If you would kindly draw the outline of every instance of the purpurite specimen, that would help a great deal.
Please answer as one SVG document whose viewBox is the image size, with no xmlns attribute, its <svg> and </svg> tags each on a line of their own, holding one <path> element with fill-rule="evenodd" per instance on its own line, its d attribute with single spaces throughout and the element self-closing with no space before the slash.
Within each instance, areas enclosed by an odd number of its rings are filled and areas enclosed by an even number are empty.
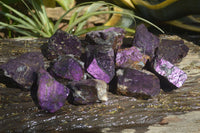
<svg viewBox="0 0 200 133">
<path fill-rule="evenodd" d="M 154 66 L 153 66 L 155 71 L 160 75 L 167 79 L 170 83 L 179 88 L 180 87 L 181 87 L 186 80 L 187 78 L 187 74 L 183 71 L 169 62 L 162 58 L 161 59 L 157 58 L 156 58 L 154 62 Z"/>
<path fill-rule="evenodd" d="M 31 52 L 23 54 L 22 55 L 14 59 L 10 59 L 7 63 L 1 65 L 0 68 L 1 69 L 4 71 L 4 75 L 8 77 L 13 79 L 15 81 L 22 87 L 28 89 L 30 89 L 33 83 L 36 78 L 35 72 L 36 73 L 37 73 L 39 69 L 44 67 L 43 56 L 40 52 Z"/>
<path fill-rule="evenodd" d="M 92 31 L 86 34 L 86 36 L 85 40 L 89 42 L 91 43 L 89 44 L 98 45 L 107 45 L 111 46 L 114 50 L 116 50 L 121 47 L 122 43 L 123 43 L 123 39 L 125 34 L 125 30 L 121 28 L 113 27 L 103 30 L 96 31 Z"/>
<path fill-rule="evenodd" d="M 66 79 L 71 80 L 78 81 L 82 79 L 83 79 L 84 75 L 84 72 L 82 67 L 78 60 L 71 56 L 60 56 L 51 66 L 49 69 L 50 73 L 51 73 L 57 77 Z"/>
<path fill-rule="evenodd" d="M 95 78 L 100 80 L 104 80 L 107 84 L 108 83 L 111 81 L 115 74 L 115 68 L 114 57 L 114 53 L 113 49 L 109 46 L 103 45 L 88 45 L 86 48 L 86 66 L 87 72 Z"/>
<path fill-rule="evenodd" d="M 48 72 L 43 69 L 40 69 L 38 75 L 38 85 L 37 96 L 39 104 L 41 108 L 42 109 L 50 112 L 53 113 L 60 109 L 65 103 L 68 96 L 70 92 L 69 89 L 62 84 L 55 80 Z"/>
<path fill-rule="evenodd" d="M 130 68 L 141 69 L 145 66 L 146 62 L 150 57 L 146 55 L 142 54 L 140 49 L 134 46 L 131 46 L 133 47 L 123 49 L 119 49 L 117 52 L 116 57 L 116 66 L 123 68 L 127 68 L 126 67 Z"/>
<path fill-rule="evenodd" d="M 156 52 L 156 56 L 159 58 L 162 58 L 168 61 L 173 64 L 173 63 L 177 63 L 181 61 L 181 59 L 185 57 L 187 54 L 189 50 L 189 48 L 185 45 L 183 40 L 178 40 L 180 41 L 174 40 L 167 40 L 163 39 L 159 45 L 159 46 Z"/>
<path fill-rule="evenodd" d="M 108 86 L 105 81 L 94 79 L 86 79 L 88 80 L 75 81 L 70 84 L 70 88 L 72 91 L 73 97 L 73 101 L 71 101 L 75 104 L 87 104 L 99 102 L 103 101 L 107 101 L 108 100 L 107 93 Z"/>
<path fill-rule="evenodd" d="M 159 94 L 160 90 L 160 82 L 158 78 L 153 74 L 149 72 L 142 70 L 144 71 L 139 71 L 134 69 L 126 68 L 124 69 L 118 69 L 116 73 L 117 79 L 117 93 L 120 94 L 127 96 L 142 97 L 142 96 L 147 97 L 151 97 Z"/>
<path fill-rule="evenodd" d="M 134 46 L 138 47 L 142 49 L 142 53 L 147 55 L 151 57 L 152 59 L 154 56 L 155 50 L 159 45 L 159 39 L 158 37 L 154 35 L 150 32 L 148 30 L 145 26 L 144 24 L 140 24 L 142 25 L 138 25 L 136 28 L 136 31 L 133 42 L 133 46 Z"/>
<path fill-rule="evenodd" d="M 52 60 L 50 59 L 55 59 L 59 56 L 70 54 L 74 55 L 79 57 L 81 54 L 81 41 L 76 36 L 69 34 L 66 32 L 61 30 L 57 30 L 55 34 L 49 38 L 48 45 L 45 47 L 43 49 L 44 52 L 43 52 L 46 58 Z"/>
<path fill-rule="evenodd" d="M 65 103 L 67 101 L 74 104 L 90 104 L 98 102 L 107 101 L 108 97 L 107 93 L 108 89 L 119 94 L 132 97 L 147 99 L 160 94 L 160 87 L 165 91 L 169 91 L 181 87 L 187 78 L 187 74 L 172 64 L 178 62 L 187 55 L 189 48 L 185 45 L 183 41 L 160 40 L 159 38 L 148 31 L 144 24 L 137 26 L 135 36 L 131 47 L 122 49 L 121 47 L 125 33 L 125 29 L 113 27 L 108 29 L 97 31 L 88 32 L 84 41 L 83 41 L 86 45 L 82 47 L 81 42 L 79 38 L 66 32 L 59 30 L 57 30 L 55 34 L 49 38 L 48 43 L 42 46 L 42 52 L 32 52 L 24 54 L 14 59 L 9 60 L 8 62 L 0 66 L 0 80 L 4 79 L 8 79 L 24 88 L 31 89 L 31 96 L 36 105 L 43 110 L 53 113 L 60 109 Z M 51 61 L 50 65 L 48 69 L 49 73 L 44 69 L 43 55 Z M 116 73 L 114 69 L 118 69 Z M 63 84 L 56 80 L 60 80 Z M 78 59 L 84 60 L 83 62 Z M 108 85 L 109 82 L 110 88 Z"/>
</svg>

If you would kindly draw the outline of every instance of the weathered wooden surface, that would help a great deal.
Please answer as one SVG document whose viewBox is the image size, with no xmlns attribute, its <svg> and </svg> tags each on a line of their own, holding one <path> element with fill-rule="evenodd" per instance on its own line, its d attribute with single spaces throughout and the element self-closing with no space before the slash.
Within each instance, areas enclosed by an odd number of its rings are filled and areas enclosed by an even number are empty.
<svg viewBox="0 0 200 133">
<path fill-rule="evenodd" d="M 119 131 L 123 129 L 133 128 L 137 131 L 146 131 L 149 124 L 159 123 L 163 117 L 169 114 L 181 114 L 188 111 L 196 110 L 200 110 L 200 47 L 189 42 L 185 42 L 190 49 L 188 54 L 177 66 L 187 72 L 188 78 L 183 87 L 168 93 L 161 91 L 160 95 L 148 100 L 138 100 L 134 98 L 115 95 L 109 92 L 109 99 L 107 102 L 91 105 L 77 106 L 66 103 L 66 104 L 62 109 L 55 113 L 51 114 L 38 110 L 34 104 L 30 96 L 30 92 L 21 90 L 13 87 L 7 87 L 3 84 L 0 84 L 0 132 L 34 132 L 57 131 L 65 131 L 74 132 L 78 131 L 93 132 L 103 132 L 108 126 L 110 131 Z M 0 41 L 0 64 L 7 61 L 9 58 L 13 58 L 22 53 L 30 51 L 38 51 L 41 44 L 34 43 L 29 45 L 29 42 L 25 45 L 14 43 L 10 44 Z M 162 36 L 162 38 L 180 39 L 179 37 L 173 36 Z"/>
<path fill-rule="evenodd" d="M 189 112 L 179 115 L 170 115 L 162 119 L 160 123 L 155 124 L 148 127 L 148 131 L 145 133 L 169 133 L 167 132 L 174 133 L 199 133 L 200 131 L 200 111 L 191 111 L 193 112 Z"/>
</svg>

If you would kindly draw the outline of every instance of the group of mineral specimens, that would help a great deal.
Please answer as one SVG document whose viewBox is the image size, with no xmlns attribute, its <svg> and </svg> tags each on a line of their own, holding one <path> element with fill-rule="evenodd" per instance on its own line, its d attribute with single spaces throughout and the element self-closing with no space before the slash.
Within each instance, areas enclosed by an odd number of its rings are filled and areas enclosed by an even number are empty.
<svg viewBox="0 0 200 133">
<path fill-rule="evenodd" d="M 171 87 L 177 88 L 181 87 L 187 78 L 187 74 L 173 64 L 179 62 L 186 56 L 189 49 L 184 43 L 183 41 L 161 40 L 156 36 L 148 31 L 144 24 L 137 26 L 135 36 L 130 47 L 122 47 L 125 34 L 123 29 L 114 27 L 104 30 L 88 32 L 85 38 L 84 43 L 75 36 L 59 30 L 51 37 L 49 39 L 48 44 L 43 45 L 41 48 L 41 52 L 32 52 L 26 53 L 1 65 L 0 68 L 3 72 L 3 76 L 10 79 L 22 88 L 31 89 L 32 98 L 36 104 L 42 109 L 52 113 L 55 112 L 65 105 L 66 101 L 73 104 L 89 104 L 108 100 L 107 92 L 114 87 L 113 91 L 117 94 L 128 96 L 139 97 L 144 99 L 158 95 L 160 93 L 160 89 L 167 90 L 173 90 L 166 87 Z M 44 57 L 50 61 L 48 68 L 45 68 L 44 63 Z"/>
</svg>

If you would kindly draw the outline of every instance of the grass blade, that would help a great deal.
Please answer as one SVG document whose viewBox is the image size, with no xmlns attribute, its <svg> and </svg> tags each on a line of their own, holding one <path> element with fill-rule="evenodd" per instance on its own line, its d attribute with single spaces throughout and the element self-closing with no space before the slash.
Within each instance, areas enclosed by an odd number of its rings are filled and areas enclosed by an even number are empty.
<svg viewBox="0 0 200 133">
<path fill-rule="evenodd" d="M 78 24 L 92 16 L 96 15 L 105 14 L 123 14 L 131 17 L 134 18 L 141 20 L 155 27 L 163 33 L 164 33 L 164 31 L 149 21 L 140 17 L 136 16 L 136 15 L 125 12 L 111 11 L 101 11 L 99 12 L 95 12 L 89 13 L 79 18 L 72 24 L 67 27 L 66 31 L 68 31 L 72 30 L 72 28 L 76 26 Z"/>
<path fill-rule="evenodd" d="M 54 28 L 54 33 L 58 28 L 58 27 L 61 22 L 63 18 L 64 17 L 70 12 L 75 9 L 79 7 L 89 5 L 95 2 L 85 2 L 80 4 L 79 4 L 66 11 L 56 22 Z"/>
<path fill-rule="evenodd" d="M 42 29 L 40 30 L 44 30 L 50 37 L 53 33 L 53 30 L 50 29 L 53 29 L 52 24 L 49 20 L 46 13 L 44 6 L 41 2 L 43 1 L 39 0 L 34 0 L 36 1 L 31 0 L 31 4 L 33 5 L 34 10 L 35 10 L 37 15 L 38 15 L 40 20 L 42 24 Z"/>
<path fill-rule="evenodd" d="M 0 4 L 6 8 L 10 10 L 16 14 L 22 19 L 24 20 L 31 25 L 35 27 L 36 27 L 36 24 L 33 22 L 35 21 L 33 21 L 27 16 L 16 10 L 8 5 L 7 5 L 0 1 Z"/>
<path fill-rule="evenodd" d="M 31 15 L 37 24 L 37 28 L 40 29 L 42 28 L 42 24 L 39 20 L 37 16 L 36 16 L 34 12 L 33 14 L 33 12 L 30 8 L 26 3 L 27 2 L 23 2 L 25 1 L 23 0 L 22 1 L 28 10 L 31 14 Z"/>
<path fill-rule="evenodd" d="M 30 32 L 30 33 L 27 31 L 22 30 L 13 26 L 14 25 L 5 24 L 7 23 L 0 22 L 0 25 L 2 25 L 2 27 L 11 29 L 12 30 L 17 32 L 26 36 L 34 36 L 33 33 Z"/>
<path fill-rule="evenodd" d="M 28 23 L 20 18 L 16 17 L 9 13 L 5 13 L 1 11 L 0 10 L 0 14 L 1 14 L 14 20 L 19 23 L 23 24 L 28 27 L 34 27 Z"/>
<path fill-rule="evenodd" d="M 99 2 L 97 2 L 90 5 L 87 10 L 84 14 L 84 15 L 89 13 L 92 12 L 99 10 L 99 8 L 106 5 L 106 3 L 101 1 Z M 83 28 L 87 23 L 87 18 L 86 20 L 78 24 L 77 28 L 76 29 L 75 33 L 81 31 Z"/>
<path fill-rule="evenodd" d="M 27 27 L 23 25 L 17 24 L 19 25 L 13 25 L 14 27 L 22 29 L 26 29 L 33 32 L 34 33 L 38 35 L 36 36 L 50 37 L 48 34 L 38 29 L 30 28 Z"/>
</svg>

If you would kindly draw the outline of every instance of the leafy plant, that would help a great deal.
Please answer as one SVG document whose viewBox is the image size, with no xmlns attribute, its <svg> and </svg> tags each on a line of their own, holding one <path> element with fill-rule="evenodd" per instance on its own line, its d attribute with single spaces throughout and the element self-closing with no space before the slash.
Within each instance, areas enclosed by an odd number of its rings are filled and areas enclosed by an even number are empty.
<svg viewBox="0 0 200 133">
<path fill-rule="evenodd" d="M 27 8 L 31 15 L 31 17 L 27 16 L 20 12 L 8 5 L 0 1 L 0 4 L 4 7 L 8 9 L 14 13 L 16 15 L 10 14 L 12 13 L 0 11 L 0 15 L 1 14 L 17 22 L 17 24 L 11 25 L 8 24 L 3 22 L 0 22 L 0 27 L 3 28 L 7 28 L 22 34 L 26 36 L 33 37 L 40 37 L 38 36 L 48 37 L 52 35 L 54 30 L 53 29 L 53 24 L 49 19 L 46 14 L 45 7 L 39 2 L 41 1 L 31 0 L 30 2 L 34 9 L 35 9 L 34 11 L 22 0 L 22 1 Z"/>
<path fill-rule="evenodd" d="M 104 14 L 121 14 L 126 15 L 134 19 L 139 19 L 154 26 L 160 30 L 161 31 L 158 27 L 150 22 L 131 13 L 127 12 L 123 12 L 115 11 L 111 10 L 111 7 L 115 6 L 114 4 L 108 3 L 102 1 L 94 2 L 88 2 L 82 3 L 73 7 L 68 10 L 54 23 L 48 18 L 46 13 L 45 8 L 41 0 L 29 0 L 29 1 L 32 6 L 32 10 L 24 0 L 20 0 L 23 2 L 30 14 L 30 17 L 26 15 L 25 15 L 8 5 L 0 1 L 0 5 L 8 9 L 14 13 L 15 14 L 11 14 L 7 12 L 0 11 L 0 15 L 1 14 L 17 22 L 17 24 L 10 25 L 6 23 L 2 22 L 0 22 L 0 28 L 7 28 L 17 32 L 25 36 L 32 37 L 49 37 L 53 35 L 58 28 L 59 30 L 59 26 L 62 21 L 64 16 L 69 15 L 69 13 L 73 11 L 73 12 L 65 30 L 66 31 L 73 34 L 78 35 L 84 34 L 89 31 L 94 30 L 105 29 L 109 27 L 105 26 L 97 26 L 90 28 L 84 29 L 84 27 L 87 22 L 87 20 L 93 16 Z M 126 27 L 121 27 L 124 28 L 130 32 L 134 32 L 134 29 L 129 29 Z M 86 8 L 87 7 L 86 11 L 82 9 Z M 105 10 L 105 8 L 107 9 L 109 10 Z"/>
</svg>

